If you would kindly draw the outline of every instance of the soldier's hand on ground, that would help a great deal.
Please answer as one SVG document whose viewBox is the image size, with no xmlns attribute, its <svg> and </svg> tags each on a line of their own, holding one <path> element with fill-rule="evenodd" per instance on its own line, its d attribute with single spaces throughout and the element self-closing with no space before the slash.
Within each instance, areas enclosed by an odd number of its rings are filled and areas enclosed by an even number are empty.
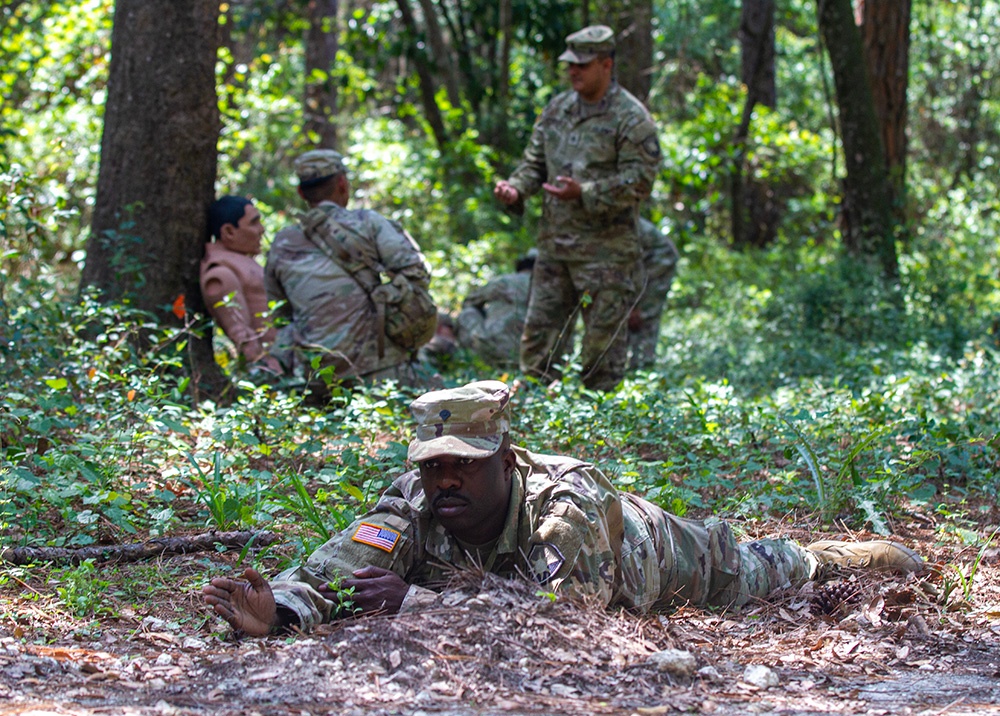
<svg viewBox="0 0 1000 716">
<path fill-rule="evenodd" d="M 269 634 L 278 623 L 276 603 L 270 585 L 256 570 L 248 568 L 243 572 L 243 579 L 237 580 L 219 577 L 212 579 L 210 583 L 203 588 L 203 596 L 206 603 L 213 607 L 214 611 L 223 618 L 236 630 L 252 636 L 263 636 Z"/>
<path fill-rule="evenodd" d="M 499 180 L 496 184 L 494 190 L 494 196 L 502 203 L 506 205 L 513 205 L 519 200 L 519 191 L 506 180 Z"/>
<path fill-rule="evenodd" d="M 365 613 L 377 612 L 392 613 L 397 613 L 409 588 L 408 584 L 395 573 L 385 569 L 373 566 L 368 566 L 353 572 L 353 577 L 343 580 L 342 587 L 346 589 L 355 588 L 351 598 L 355 605 Z"/>
<path fill-rule="evenodd" d="M 571 177 L 561 175 L 556 177 L 554 183 L 545 183 L 542 188 L 548 193 L 562 200 L 574 200 L 582 197 L 582 187 L 576 180 Z"/>
</svg>

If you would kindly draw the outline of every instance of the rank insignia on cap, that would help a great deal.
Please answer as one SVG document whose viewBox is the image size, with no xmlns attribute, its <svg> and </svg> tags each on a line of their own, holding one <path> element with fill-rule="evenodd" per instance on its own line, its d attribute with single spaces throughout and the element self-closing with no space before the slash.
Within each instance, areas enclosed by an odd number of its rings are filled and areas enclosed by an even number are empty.
<svg viewBox="0 0 1000 716">
<path fill-rule="evenodd" d="M 550 543 L 541 543 L 533 546 L 527 558 L 529 574 L 540 584 L 544 584 L 552 579 L 562 566 L 565 560 L 560 550 L 554 545 Z"/>
<path fill-rule="evenodd" d="M 401 536 L 401 533 L 387 527 L 363 522 L 358 527 L 352 537 L 353 541 L 372 546 L 390 553 L 393 551 Z"/>
</svg>

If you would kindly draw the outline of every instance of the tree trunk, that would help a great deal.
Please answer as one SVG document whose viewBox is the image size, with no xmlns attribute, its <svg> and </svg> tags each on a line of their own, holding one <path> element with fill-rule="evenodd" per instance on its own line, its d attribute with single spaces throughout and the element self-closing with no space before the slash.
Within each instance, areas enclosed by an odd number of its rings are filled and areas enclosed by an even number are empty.
<svg viewBox="0 0 1000 716">
<path fill-rule="evenodd" d="M 80 286 L 97 286 L 107 300 L 129 299 L 135 307 L 147 310 L 163 323 L 179 323 L 171 309 L 178 297 L 185 296 L 188 308 L 204 310 L 199 287 L 199 264 L 206 235 L 206 210 L 213 198 L 216 169 L 216 145 L 220 127 L 215 84 L 215 67 L 219 36 L 219 4 L 210 0 L 120 0 L 116 2 L 96 204 Z M 198 376 L 218 379 L 221 374 L 213 359 L 211 365 L 193 366 Z M 211 355 L 211 334 L 189 343 L 206 342 Z M 192 355 L 204 355 L 206 351 L 195 348 Z"/>
<path fill-rule="evenodd" d="M 459 79 L 452 57 L 454 53 L 447 46 L 442 35 L 439 18 L 434 3 L 430 0 L 420 0 L 426 26 L 426 34 L 432 54 L 434 65 L 443 79 L 449 102 L 455 108 L 461 107 L 462 101 Z"/>
<path fill-rule="evenodd" d="M 897 220 L 902 223 L 904 216 L 906 159 L 907 151 L 907 92 L 909 69 L 908 63 L 910 39 L 909 26 L 912 0 L 858 0 L 858 7 L 867 62 L 872 79 L 873 97 L 893 193 L 892 202 Z"/>
<path fill-rule="evenodd" d="M 617 0 L 604 6 L 605 10 L 603 14 L 604 20 L 616 33 L 616 43 L 615 62 L 617 78 L 621 85 L 644 103 L 647 99 L 650 91 L 653 59 L 652 25 L 653 5 L 652 0 Z"/>
<path fill-rule="evenodd" d="M 852 255 L 877 260 L 885 277 L 896 278 L 898 269 L 891 202 L 891 187 L 859 31 L 855 23 L 850 0 L 818 0 L 820 32 L 831 61 L 839 115 L 839 129 L 844 151 L 847 174 L 844 182 L 843 201 L 844 238 L 846 247 Z"/>
<path fill-rule="evenodd" d="M 507 115 L 510 91 L 510 55 L 513 29 L 512 0 L 499 0 L 498 24 L 499 48 L 499 61 L 496 66 L 498 71 L 496 99 L 494 104 L 491 108 L 491 145 L 503 151 L 508 151 L 510 133 L 508 129 L 507 122 L 503 120 Z"/>
<path fill-rule="evenodd" d="M 743 0 L 740 29 L 741 53 L 741 79 L 748 89 L 748 95 L 752 98 L 754 103 L 773 108 L 776 104 L 775 59 L 775 29 L 774 25 L 775 7 L 774 0 Z"/>
<path fill-rule="evenodd" d="M 436 101 L 436 87 L 427 57 L 423 50 L 416 45 L 419 31 L 408 0 L 396 0 L 406 30 L 409 35 L 407 55 L 413 62 L 417 72 L 419 83 L 419 88 L 426 118 L 439 149 L 443 151 L 447 147 L 449 142 L 444 120 Z"/>
<path fill-rule="evenodd" d="M 309 0 L 308 8 L 309 22 L 305 51 L 305 62 L 306 80 L 304 110 L 304 130 L 312 145 L 319 148 L 335 149 L 337 145 L 337 127 L 335 122 L 337 99 L 337 86 L 332 74 L 335 66 L 338 47 L 338 0 Z"/>
<path fill-rule="evenodd" d="M 753 108 L 759 103 L 773 108 L 776 102 L 774 17 L 775 5 L 773 0 L 743 0 L 740 31 L 742 68 L 741 75 L 747 91 L 741 122 L 735 135 L 731 184 L 731 231 L 733 245 L 738 248 L 767 245 L 776 235 L 776 225 L 780 215 L 771 189 L 754 177 L 745 159 Z"/>
</svg>

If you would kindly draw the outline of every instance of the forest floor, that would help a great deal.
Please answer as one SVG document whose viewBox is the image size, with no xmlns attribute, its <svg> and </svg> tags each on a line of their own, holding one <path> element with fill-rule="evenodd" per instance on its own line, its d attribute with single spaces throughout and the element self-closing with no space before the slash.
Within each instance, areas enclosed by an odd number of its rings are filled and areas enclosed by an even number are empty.
<svg viewBox="0 0 1000 716">
<path fill-rule="evenodd" d="M 344 620 L 306 635 L 238 640 L 201 604 L 200 587 L 209 576 L 233 569 L 236 554 L 186 555 L 143 564 L 103 566 L 82 582 L 67 571 L 6 570 L 0 598 L 0 714 L 422 714 L 750 714 L 815 715 L 824 714 L 918 715 L 1000 714 L 1000 549 L 941 542 L 935 526 L 916 521 L 899 529 L 901 539 L 924 555 L 932 567 L 925 575 L 905 577 L 842 573 L 835 582 L 806 586 L 734 612 L 712 612 L 686 607 L 667 615 L 642 617 L 550 599 L 529 586 L 464 574 L 445 594 L 441 608 L 415 615 Z M 97 617 L 75 618 L 66 606 L 90 598 Z M 752 531 L 763 534 L 786 525 L 755 523 Z M 790 536 L 806 541 L 817 536 L 792 530 Z M 966 584 L 956 568 L 975 573 Z"/>
</svg>

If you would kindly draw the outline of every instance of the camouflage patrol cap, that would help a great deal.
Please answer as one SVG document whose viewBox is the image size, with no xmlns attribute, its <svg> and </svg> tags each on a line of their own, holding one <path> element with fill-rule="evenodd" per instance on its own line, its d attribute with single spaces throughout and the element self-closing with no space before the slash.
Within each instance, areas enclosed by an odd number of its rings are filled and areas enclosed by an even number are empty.
<svg viewBox="0 0 1000 716">
<path fill-rule="evenodd" d="M 558 60 L 578 64 L 584 64 L 588 63 L 597 57 L 599 53 L 612 52 L 615 48 L 614 32 L 610 27 L 603 25 L 589 26 L 566 37 L 567 50 L 559 56 Z"/>
<path fill-rule="evenodd" d="M 340 153 L 329 149 L 316 149 L 304 153 L 294 161 L 294 170 L 298 178 L 300 187 L 306 187 L 314 185 L 337 174 L 346 173 L 346 168 L 343 162 L 344 158 Z"/>
<path fill-rule="evenodd" d="M 470 383 L 462 387 L 428 392 L 414 400 L 409 408 L 417 423 L 414 438 L 409 445 L 408 459 L 417 462 L 445 455 L 478 459 L 489 457 L 499 450 L 504 435 L 509 432 L 508 406 L 510 395 L 509 387 L 501 381 L 487 380 Z"/>
</svg>

